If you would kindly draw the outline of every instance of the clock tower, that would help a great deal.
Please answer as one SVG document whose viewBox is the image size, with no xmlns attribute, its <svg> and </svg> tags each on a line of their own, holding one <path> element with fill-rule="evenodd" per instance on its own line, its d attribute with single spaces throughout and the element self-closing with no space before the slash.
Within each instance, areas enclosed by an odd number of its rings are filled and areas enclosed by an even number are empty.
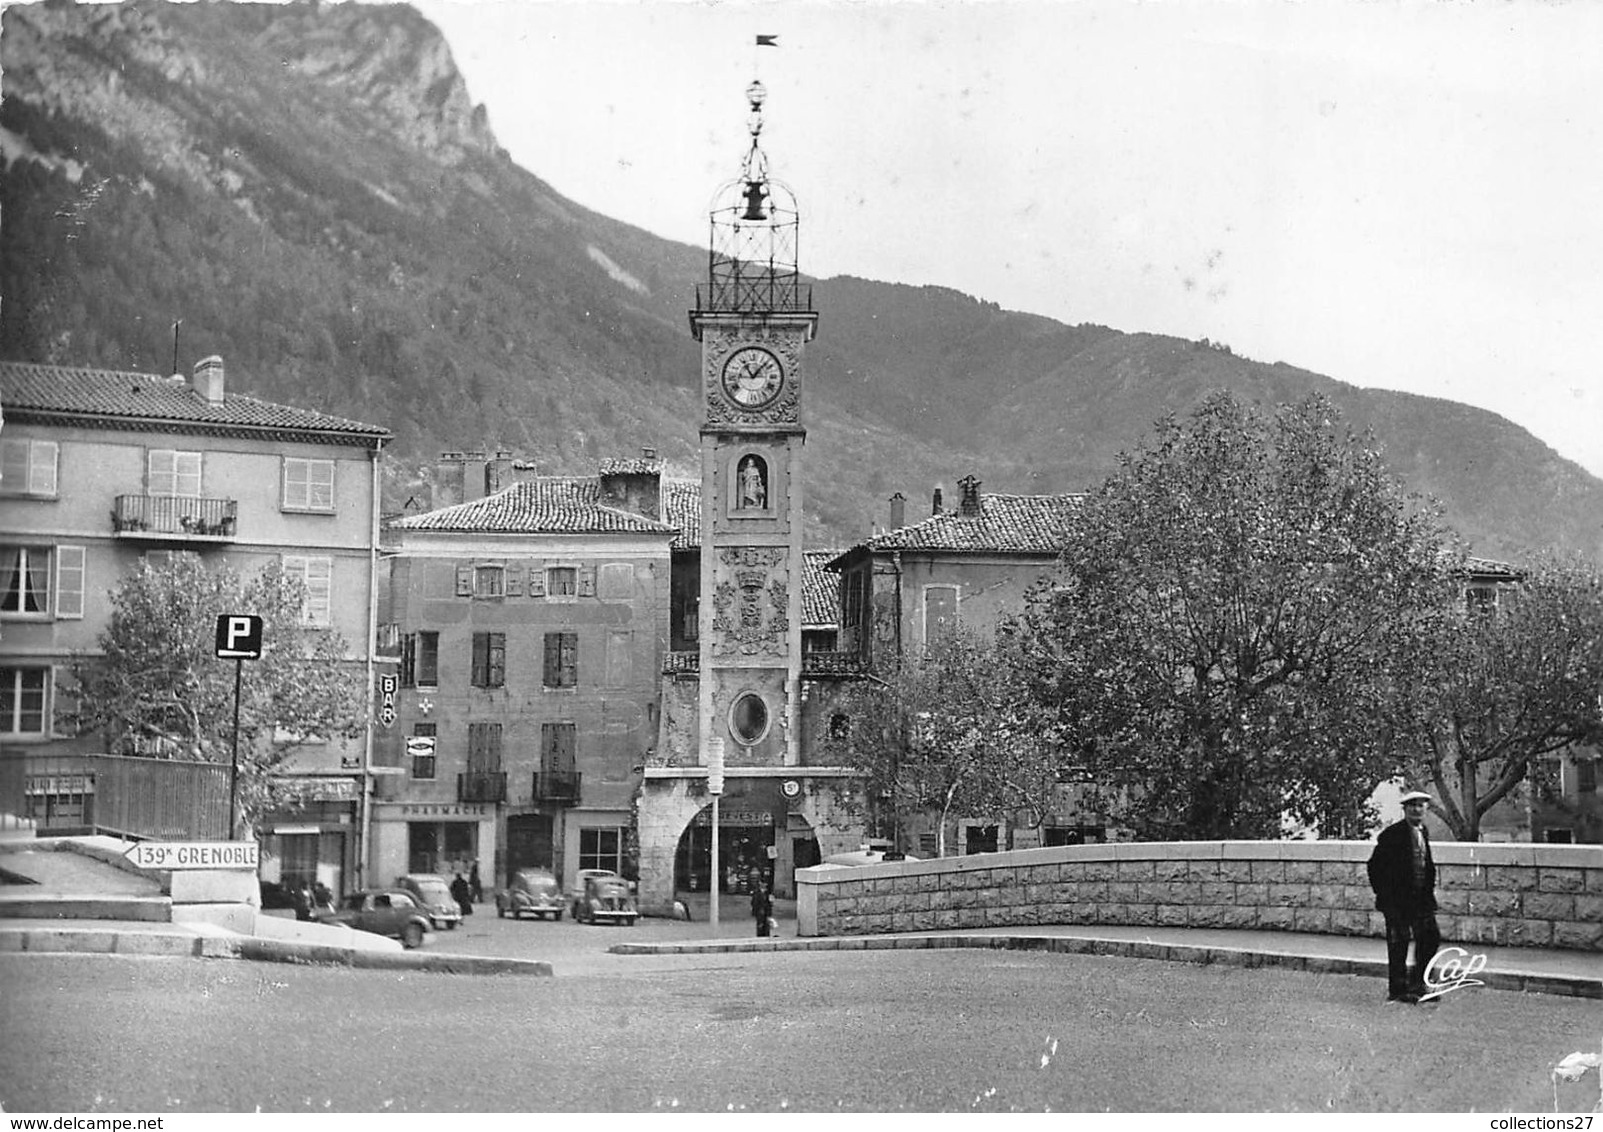
<svg viewBox="0 0 1603 1132">
<path fill-rule="evenodd" d="M 699 636 L 699 761 L 721 740 L 729 767 L 775 768 L 800 764 L 803 478 L 804 427 L 801 414 L 804 346 L 813 336 L 819 318 L 797 267 L 798 212 L 791 191 L 770 176 L 761 141 L 765 87 L 754 81 L 747 89 L 751 142 L 737 179 L 721 187 L 712 203 L 707 277 L 688 316 L 692 333 L 701 345 L 701 509 Z"/>
</svg>

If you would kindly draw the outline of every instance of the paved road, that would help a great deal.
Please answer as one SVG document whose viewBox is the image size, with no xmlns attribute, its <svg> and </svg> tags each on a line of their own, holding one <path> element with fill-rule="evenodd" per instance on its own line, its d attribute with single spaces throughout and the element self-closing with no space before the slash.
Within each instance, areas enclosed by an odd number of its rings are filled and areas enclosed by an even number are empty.
<svg viewBox="0 0 1603 1132">
<path fill-rule="evenodd" d="M 695 1111 L 1390 1110 L 1551 1110 L 1550 1065 L 1571 1051 L 1597 1048 L 1597 1003 L 1485 990 L 1462 991 L 1433 1009 L 1385 1008 L 1374 979 L 1035 953 L 943 951 L 608 957 L 579 949 L 585 970 L 552 979 L 466 977 L 234 962 L 65 955 L 0 955 L 0 992 L 7 1021 L 0 1033 L 0 1104 L 8 1111 Z M 499 925 L 556 937 L 552 924 Z"/>
</svg>

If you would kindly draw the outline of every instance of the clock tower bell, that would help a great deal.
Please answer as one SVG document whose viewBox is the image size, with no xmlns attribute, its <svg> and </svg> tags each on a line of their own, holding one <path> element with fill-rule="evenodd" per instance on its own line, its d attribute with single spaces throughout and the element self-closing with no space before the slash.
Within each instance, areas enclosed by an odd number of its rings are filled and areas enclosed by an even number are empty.
<svg viewBox="0 0 1603 1132">
<path fill-rule="evenodd" d="M 801 416 L 804 346 L 813 336 L 819 318 L 797 267 L 798 211 L 791 191 L 770 176 L 761 141 L 765 88 L 755 81 L 747 89 L 751 142 L 737 178 L 720 188 L 711 205 L 708 271 L 689 316 L 691 332 L 701 345 L 701 386 L 704 415 L 700 431 L 701 519 L 699 633 L 699 725 L 701 761 L 706 761 L 710 740 L 721 740 L 729 766 L 780 768 L 799 764 L 802 599 L 803 453 L 806 435 Z"/>
</svg>

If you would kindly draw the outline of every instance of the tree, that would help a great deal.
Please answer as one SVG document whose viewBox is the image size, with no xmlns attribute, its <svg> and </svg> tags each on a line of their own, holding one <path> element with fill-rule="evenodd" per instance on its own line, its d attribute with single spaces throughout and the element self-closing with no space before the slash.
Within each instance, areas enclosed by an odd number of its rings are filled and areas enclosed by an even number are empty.
<svg viewBox="0 0 1603 1132">
<path fill-rule="evenodd" d="M 269 803 L 269 776 L 293 747 L 309 738 L 356 738 L 365 726 L 364 678 L 361 669 L 346 659 L 346 645 L 337 633 L 304 627 L 301 616 L 305 598 L 303 585 L 273 564 L 247 583 L 226 565 L 208 566 L 193 554 L 175 554 L 163 565 L 143 561 L 111 594 L 112 617 L 99 638 L 99 655 L 78 655 L 72 669 L 78 685 L 77 709 L 66 716 L 80 729 L 101 734 L 109 749 L 228 764 L 232 761 L 235 664 L 215 657 L 215 624 L 220 613 L 254 613 L 265 622 L 263 656 L 242 664 L 239 711 L 239 812 L 248 827 Z"/>
<path fill-rule="evenodd" d="M 1051 755 L 1027 732 L 1010 666 L 997 644 L 961 628 L 953 636 L 931 647 L 924 656 L 905 658 L 888 680 L 867 679 L 847 688 L 835 711 L 843 726 L 833 729 L 825 744 L 840 763 L 861 770 L 866 796 L 886 809 L 894 838 L 906 815 L 923 811 L 937 819 L 937 855 L 946 856 L 945 834 L 948 817 L 954 813 L 999 819 L 1022 810 L 1032 812 L 1036 825 L 1043 819 L 1055 780 Z"/>
<path fill-rule="evenodd" d="M 1537 560 L 1517 586 L 1501 589 L 1495 605 L 1466 599 L 1461 585 L 1416 637 L 1399 691 L 1406 710 L 1399 715 L 1400 734 L 1416 753 L 1409 769 L 1413 779 L 1434 784 L 1437 810 L 1459 840 L 1478 841 L 1482 817 L 1532 775 L 1544 757 L 1577 746 L 1603 744 L 1603 572 L 1588 562 L 1550 558 Z"/>
<path fill-rule="evenodd" d="M 1437 521 L 1411 505 L 1374 450 L 1342 427 L 1336 409 L 1319 395 L 1277 411 L 1272 420 L 1223 393 L 1210 396 L 1185 420 L 1160 420 L 1153 447 L 1123 456 L 1118 472 L 1083 500 L 1057 570 L 1032 591 L 1011 629 L 1038 732 L 1056 743 L 1068 773 L 1098 785 L 1104 811 L 1145 838 L 1256 838 L 1280 836 L 1287 816 L 1338 836 L 1358 834 L 1366 822 L 1365 799 L 1401 762 L 1396 733 L 1385 725 L 1396 687 L 1387 675 L 1387 659 L 1439 598 L 1444 574 Z"/>
</svg>

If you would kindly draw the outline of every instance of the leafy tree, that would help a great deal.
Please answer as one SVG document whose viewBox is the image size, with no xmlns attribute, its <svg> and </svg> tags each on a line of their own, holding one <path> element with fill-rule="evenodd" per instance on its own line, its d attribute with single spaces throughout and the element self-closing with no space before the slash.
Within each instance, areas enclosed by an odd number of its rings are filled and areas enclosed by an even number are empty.
<svg viewBox="0 0 1603 1132">
<path fill-rule="evenodd" d="M 1378 453 L 1343 429 L 1333 406 L 1318 395 L 1267 418 L 1224 392 L 1210 396 L 1185 420 L 1160 420 L 1152 448 L 1122 457 L 1120 470 L 1083 502 L 1056 572 L 1033 590 L 1011 631 L 1039 733 L 1057 744 L 1069 775 L 1100 785 L 1108 815 L 1147 838 L 1257 838 L 1279 836 L 1286 816 L 1317 825 L 1327 834 L 1355 834 L 1365 826 L 1365 798 L 1400 765 L 1397 734 L 1385 721 L 1396 694 L 1387 659 L 1441 597 L 1444 573 L 1436 520 L 1417 511 L 1383 470 Z"/>
<path fill-rule="evenodd" d="M 73 668 L 79 690 L 77 709 L 67 717 L 82 730 L 100 733 L 110 750 L 159 751 L 161 756 L 230 764 L 233 750 L 235 664 L 215 657 L 215 624 L 219 614 L 248 612 L 264 618 L 264 655 L 242 665 L 239 708 L 239 812 L 248 827 L 269 803 L 270 774 L 305 737 L 355 738 L 366 724 L 363 672 L 346 659 L 346 644 L 337 634 L 301 625 L 305 591 L 298 579 L 284 574 L 275 563 L 247 582 L 226 565 L 208 566 L 193 554 L 175 554 L 163 565 L 142 561 L 110 595 L 112 614 L 98 641 L 100 654 L 76 656 Z"/>
<path fill-rule="evenodd" d="M 1574 746 L 1603 744 L 1603 574 L 1595 564 L 1545 557 L 1532 566 L 1518 586 L 1501 589 L 1496 605 L 1458 598 L 1442 605 L 1416 636 L 1401 675 L 1399 733 L 1417 754 L 1410 764 L 1411 777 L 1434 784 L 1437 810 L 1459 840 L 1478 841 L 1482 817 L 1532 775 L 1544 757 Z"/>
<path fill-rule="evenodd" d="M 1040 824 L 1055 781 L 1051 753 L 1035 741 L 1018 709 L 1019 695 L 1000 646 L 962 629 L 921 656 L 905 659 L 888 680 L 868 679 L 848 687 L 835 707 L 845 726 L 833 730 L 826 744 L 835 760 L 861 770 L 866 796 L 886 809 L 894 838 L 912 812 L 926 812 L 937 820 L 937 855 L 946 856 L 945 833 L 948 816 L 954 813 L 1000 819 L 1024 809 Z"/>
</svg>

